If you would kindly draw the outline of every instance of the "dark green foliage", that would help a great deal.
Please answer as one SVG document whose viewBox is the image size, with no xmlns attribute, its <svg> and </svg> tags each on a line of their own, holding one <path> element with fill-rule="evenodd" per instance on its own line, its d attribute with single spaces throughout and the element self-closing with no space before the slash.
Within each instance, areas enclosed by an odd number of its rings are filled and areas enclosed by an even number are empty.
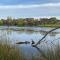
<svg viewBox="0 0 60 60">
<path fill-rule="evenodd" d="M 3 21 L 1 19 L 0 22 L 0 26 L 3 25 Z"/>
<path fill-rule="evenodd" d="M 7 17 L 7 19 L 1 19 L 0 21 L 0 25 L 15 26 L 60 26 L 60 20 L 59 20 L 54 17 L 47 19 L 49 18 L 42 18 L 38 19 L 30 18 L 25 18 L 13 19 L 11 17 Z"/>
</svg>

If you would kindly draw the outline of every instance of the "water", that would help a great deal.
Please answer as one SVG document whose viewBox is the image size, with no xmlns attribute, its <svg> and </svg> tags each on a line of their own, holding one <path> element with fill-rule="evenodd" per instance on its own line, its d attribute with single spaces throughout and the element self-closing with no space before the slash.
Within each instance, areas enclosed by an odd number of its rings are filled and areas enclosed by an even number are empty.
<svg viewBox="0 0 60 60">
<path fill-rule="evenodd" d="M 52 29 L 54 28 L 39 27 L 16 27 L 14 26 L 10 27 L 4 26 L 0 26 L 0 40 L 1 42 L 5 42 L 8 43 L 9 41 L 9 43 L 14 45 L 21 49 L 23 53 L 24 53 L 26 57 L 28 56 L 27 60 L 31 59 L 32 57 L 32 55 L 36 55 L 39 53 L 37 49 L 31 46 L 32 39 L 34 41 L 35 41 L 36 44 L 46 33 Z M 45 50 L 47 46 L 51 47 L 49 46 L 54 45 L 59 42 L 60 38 L 60 29 L 58 29 L 54 31 L 47 35 L 40 45 L 37 46 L 42 48 L 40 49 L 44 49 L 45 47 Z M 24 44 L 20 45 L 22 44 L 18 45 L 15 43 L 20 42 L 25 42 L 23 41 L 28 41 L 31 43 L 29 44 Z M 36 53 L 37 51 L 37 54 Z"/>
</svg>

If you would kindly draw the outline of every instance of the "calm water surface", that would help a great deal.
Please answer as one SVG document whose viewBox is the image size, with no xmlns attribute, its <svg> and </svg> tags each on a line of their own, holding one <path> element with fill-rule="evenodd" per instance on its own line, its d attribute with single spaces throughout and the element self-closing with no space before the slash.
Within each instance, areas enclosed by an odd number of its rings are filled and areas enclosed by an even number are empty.
<svg viewBox="0 0 60 60">
<path fill-rule="evenodd" d="M 36 44 L 46 33 L 52 29 L 54 28 L 39 27 L 17 27 L 13 26 L 11 27 L 1 26 L 0 29 L 0 39 L 2 43 L 2 41 L 5 42 L 3 41 L 8 42 L 11 44 L 15 45 L 22 50 L 23 53 L 24 51 L 25 56 L 28 56 L 30 58 L 27 58 L 27 60 L 31 58 L 32 56 L 30 55 L 34 54 L 32 55 L 36 55 L 36 52 L 39 53 L 38 50 L 32 47 L 31 44 L 29 44 L 23 45 L 25 44 L 21 45 L 16 45 L 16 43 L 21 41 L 22 42 L 27 41 L 31 42 L 32 40 L 35 41 Z M 37 46 L 42 48 L 40 49 L 45 48 L 47 47 L 45 46 L 49 46 L 53 45 L 54 43 L 54 45 L 59 42 L 60 38 L 60 29 L 58 29 L 54 31 L 47 35 L 45 39 L 44 39 L 40 45 Z M 53 41 L 53 44 L 52 43 Z"/>
</svg>

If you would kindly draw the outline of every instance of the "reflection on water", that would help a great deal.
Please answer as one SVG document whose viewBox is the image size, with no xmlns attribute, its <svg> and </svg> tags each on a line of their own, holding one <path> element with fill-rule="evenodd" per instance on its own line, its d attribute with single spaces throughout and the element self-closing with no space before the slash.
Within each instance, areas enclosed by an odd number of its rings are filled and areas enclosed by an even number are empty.
<svg viewBox="0 0 60 60">
<path fill-rule="evenodd" d="M 9 28 L 8 27 L 0 27 L 0 40 L 2 42 L 3 41 L 5 42 L 6 41 L 6 43 L 10 42 L 10 44 L 15 44 L 16 46 L 19 47 L 20 49 L 22 49 L 23 52 L 24 52 L 25 56 L 28 56 L 27 60 L 31 59 L 32 57 L 31 55 L 36 55 L 36 51 L 38 55 L 38 51 L 35 48 L 31 47 L 31 45 L 16 45 L 15 43 L 17 42 L 20 42 L 21 41 L 21 42 L 28 41 L 31 42 L 32 40 L 34 40 L 36 44 L 48 31 L 54 28 L 44 28 L 44 27 L 43 28 L 42 27 L 40 28 L 40 27 L 9 27 Z M 47 35 L 43 42 L 39 45 L 40 48 L 43 49 L 43 48 L 46 48 L 46 46 L 49 46 L 52 45 L 52 41 L 54 41 L 53 44 L 56 44 L 60 38 L 60 29 L 58 29 L 54 31 Z M 44 46 L 42 47 L 42 46 Z M 6 28 L 7 28 L 7 29 Z M 59 39 L 58 38 L 59 38 Z M 7 41 L 6 40 L 7 40 Z M 29 54 L 29 55 L 28 55 Z"/>
</svg>

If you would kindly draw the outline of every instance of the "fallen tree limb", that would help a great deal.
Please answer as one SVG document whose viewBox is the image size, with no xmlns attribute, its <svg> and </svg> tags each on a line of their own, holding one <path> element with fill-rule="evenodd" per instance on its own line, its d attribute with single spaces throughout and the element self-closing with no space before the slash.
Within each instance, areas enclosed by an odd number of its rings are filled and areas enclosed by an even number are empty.
<svg viewBox="0 0 60 60">
<path fill-rule="evenodd" d="M 46 33 L 35 45 L 36 46 L 41 43 L 42 40 L 51 32 L 55 30 L 60 28 L 60 27 L 57 27 L 53 29 Z"/>
<path fill-rule="evenodd" d="M 31 45 L 34 47 L 35 47 L 39 44 L 40 44 L 43 39 L 51 32 L 55 30 L 60 28 L 60 27 L 57 27 L 53 29 L 46 33 L 35 45 L 35 43 Z M 18 42 L 15 44 L 30 44 L 30 42 L 26 41 L 24 42 Z"/>
<path fill-rule="evenodd" d="M 30 42 L 26 41 L 24 42 L 18 42 L 15 44 L 30 44 Z"/>
</svg>

